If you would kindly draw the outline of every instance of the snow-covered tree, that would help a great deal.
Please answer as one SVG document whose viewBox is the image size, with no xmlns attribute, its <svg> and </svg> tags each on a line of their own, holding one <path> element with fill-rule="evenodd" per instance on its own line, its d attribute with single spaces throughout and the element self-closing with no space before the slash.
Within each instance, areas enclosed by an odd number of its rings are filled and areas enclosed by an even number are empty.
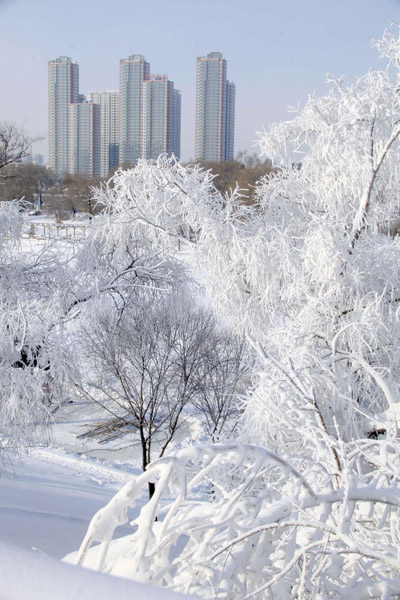
<svg viewBox="0 0 400 600">
<path fill-rule="evenodd" d="M 1 312 L 0 335 L 1 403 L 0 426 L 7 447 L 16 447 L 21 440 L 26 440 L 29 432 L 51 419 L 48 402 L 59 403 L 68 391 L 69 384 L 78 378 L 74 348 L 75 332 L 105 297 L 121 312 L 134 303 L 146 303 L 151 293 L 160 295 L 182 285 L 189 286 L 188 270 L 184 263 L 175 257 L 180 245 L 195 237 L 204 218 L 215 220 L 212 213 L 220 209 L 222 201 L 212 185 L 212 177 L 197 167 L 187 169 L 163 156 L 157 165 L 142 161 L 134 171 L 118 174 L 112 183 L 98 190 L 96 199 L 103 212 L 92 220 L 86 240 L 81 244 L 35 244 L 21 239 L 22 220 L 18 203 L 6 202 L 1 203 L 0 290 Z"/>
<path fill-rule="evenodd" d="M 54 243 L 36 244 L 21 237 L 22 219 L 19 202 L 2 202 L 0 206 L 0 423 L 2 450 L 17 448 L 21 443 L 25 444 L 34 430 L 51 420 L 51 409 L 63 400 L 70 384 L 79 377 L 75 352 L 73 346 L 76 323 L 90 313 L 92 304 L 104 297 L 110 298 L 121 310 L 140 289 L 170 289 L 186 278 L 186 268 L 158 248 L 149 244 L 146 237 L 136 232 L 134 236 L 123 218 L 118 221 L 107 211 L 93 223 L 84 244 Z M 5 455 L 3 451 L 0 457 L 0 471 Z"/>
<path fill-rule="evenodd" d="M 27 247 L 23 253 L 20 242 L 22 221 L 18 202 L 1 202 L 0 207 L 0 424 L 1 438 L 0 473 L 4 464 L 5 450 L 18 447 L 21 442 L 26 443 L 29 436 L 37 427 L 46 423 L 50 417 L 49 405 L 52 397 L 60 396 L 69 370 L 65 359 L 69 353 L 60 350 L 60 331 L 54 328 L 54 317 L 59 311 L 60 298 L 59 293 L 69 278 L 64 266 L 68 260 L 65 254 L 56 257 L 51 248 L 35 251 Z"/>
<path fill-rule="evenodd" d="M 112 532 L 111 517 L 124 522 L 126 506 L 137 496 L 141 479 L 132 482 L 105 511 L 95 516 L 80 556 L 84 557 L 89 542 L 103 541 L 98 566 L 136 577 L 216 598 L 396 598 L 400 591 L 398 550 L 400 446 L 397 435 L 400 364 L 399 359 L 400 245 L 396 230 L 399 213 L 400 183 L 400 102 L 399 89 L 400 39 L 388 31 L 376 45 L 389 63 L 385 71 L 371 72 L 353 82 L 330 77 L 328 94 L 321 98 L 311 97 L 302 111 L 292 120 L 275 126 L 260 135 L 260 148 L 280 168 L 257 185 L 258 205 L 252 209 L 241 206 L 239 189 L 223 199 L 213 189 L 207 175 L 160 158 L 157 164 L 141 163 L 132 171 L 117 174 L 114 188 L 98 192 L 105 202 L 110 197 L 127 222 L 145 227 L 153 244 L 165 249 L 185 227 L 196 233 L 194 251 L 205 272 L 205 281 L 215 306 L 246 338 L 259 355 L 258 384 L 246 400 L 242 431 L 245 441 L 257 442 L 258 447 L 213 448 L 162 459 L 141 477 L 159 477 L 158 492 L 143 511 L 129 550 L 122 544 L 112 548 L 120 558 L 107 563 L 106 553 Z M 173 472 L 181 483 L 178 497 L 161 518 L 160 497 L 174 483 Z M 185 477 L 193 490 L 203 481 L 202 496 L 185 500 Z M 301 153 L 298 163 L 293 162 L 293 152 Z"/>
</svg>

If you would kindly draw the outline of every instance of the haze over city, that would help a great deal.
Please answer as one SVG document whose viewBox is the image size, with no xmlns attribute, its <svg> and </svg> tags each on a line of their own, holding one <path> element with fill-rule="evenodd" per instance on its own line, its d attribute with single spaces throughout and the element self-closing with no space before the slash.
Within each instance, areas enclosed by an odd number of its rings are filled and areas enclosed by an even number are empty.
<svg viewBox="0 0 400 600">
<path fill-rule="evenodd" d="M 90 0 L 84 4 L 72 0 L 62 10 L 58 3 L 43 0 L 33 3 L 26 0 L 0 0 L 0 33 L 3 49 L 0 59 L 0 112 L 2 120 L 12 121 L 26 128 L 30 135 L 43 137 L 44 141 L 35 145 L 34 150 L 48 157 L 47 70 L 48 61 L 60 55 L 68 55 L 78 62 L 80 69 L 80 91 L 84 93 L 93 89 L 119 89 L 119 60 L 133 53 L 142 53 L 150 63 L 153 73 L 166 73 L 182 93 L 182 160 L 194 158 L 195 91 L 196 58 L 212 51 L 221 51 L 228 62 L 228 77 L 236 83 L 235 153 L 240 150 L 254 151 L 256 132 L 274 122 L 288 118 L 288 106 L 303 105 L 309 93 L 324 93 L 327 72 L 354 77 L 379 64 L 376 51 L 370 48 L 371 39 L 378 38 L 391 22 L 400 20 L 400 2 L 396 0 L 353 0 L 349 2 L 323 3 L 317 0 L 277 2 L 254 0 L 249 3 L 205 0 L 201 4 L 179 0 L 167 2 L 153 0 L 143 3 L 122 0 L 112 3 L 101 3 Z"/>
</svg>

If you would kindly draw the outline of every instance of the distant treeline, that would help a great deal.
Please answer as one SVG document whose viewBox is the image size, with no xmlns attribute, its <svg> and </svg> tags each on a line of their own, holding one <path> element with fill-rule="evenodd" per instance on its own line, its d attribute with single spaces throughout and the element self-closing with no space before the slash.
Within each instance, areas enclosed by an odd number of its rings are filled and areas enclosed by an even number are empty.
<svg viewBox="0 0 400 600">
<path fill-rule="evenodd" d="M 83 175 L 74 175 L 66 174 L 61 179 L 46 167 L 33 164 L 15 163 L 2 169 L 2 177 L 0 181 L 0 200 L 23 199 L 44 209 L 54 212 L 60 221 L 69 213 L 84 212 L 94 214 L 97 210 L 91 198 L 93 187 L 98 187 L 105 179 L 87 177 Z M 211 161 L 198 163 L 206 170 L 211 170 L 214 175 L 214 186 L 224 195 L 239 186 L 245 204 L 251 204 L 255 202 L 254 192 L 255 184 L 261 177 L 273 174 L 276 170 L 269 159 L 261 161 L 257 154 L 250 155 L 243 151 L 238 153 L 235 159 L 224 162 Z"/>
<path fill-rule="evenodd" d="M 237 154 L 235 159 L 224 162 L 210 161 L 197 163 L 207 170 L 211 170 L 215 176 L 214 183 L 215 187 L 223 194 L 228 193 L 237 187 L 239 187 L 243 196 L 243 202 L 247 204 L 253 204 L 255 200 L 254 193 L 254 189 L 257 181 L 264 176 L 270 176 L 277 172 L 277 168 L 272 166 L 272 162 L 268 159 L 262 161 L 256 153 L 249 155 L 246 151 L 242 151 Z"/>
</svg>

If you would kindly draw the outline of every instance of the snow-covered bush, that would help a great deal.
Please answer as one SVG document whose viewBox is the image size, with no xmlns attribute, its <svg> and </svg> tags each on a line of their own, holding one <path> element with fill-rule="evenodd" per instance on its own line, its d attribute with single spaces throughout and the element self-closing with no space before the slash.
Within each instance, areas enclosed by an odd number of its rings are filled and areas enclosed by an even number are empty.
<svg viewBox="0 0 400 600">
<path fill-rule="evenodd" d="M 109 503 L 95 515 L 79 552 L 73 559 L 77 563 L 125 577 L 211 598 L 321 598 L 335 597 L 352 599 L 397 596 L 400 592 L 398 552 L 399 537 L 398 522 L 399 499 L 398 488 L 399 449 L 394 443 L 365 440 L 345 448 L 341 443 L 336 448 L 343 468 L 333 481 L 325 468 L 306 456 L 297 461 L 301 471 L 279 455 L 260 447 L 244 445 L 193 447 L 156 461 L 140 476 L 127 483 Z M 136 529 L 133 535 L 110 542 L 115 528 L 128 522 L 128 511 L 142 495 L 149 480 L 156 483 L 155 495 L 131 524 Z M 91 548 L 94 541 L 101 544 Z"/>
</svg>

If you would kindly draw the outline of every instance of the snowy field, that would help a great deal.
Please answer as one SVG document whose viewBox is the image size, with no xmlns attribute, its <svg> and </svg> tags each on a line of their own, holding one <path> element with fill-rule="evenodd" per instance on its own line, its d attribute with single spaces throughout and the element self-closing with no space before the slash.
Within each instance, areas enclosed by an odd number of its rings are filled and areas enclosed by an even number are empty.
<svg viewBox="0 0 400 600">
<path fill-rule="evenodd" d="M 119 600 L 129 600 L 141 598 L 148 600 L 183 600 L 188 597 L 167 590 L 106 575 L 91 570 L 78 568 L 56 560 L 47 558 L 38 553 L 29 553 L 16 547 L 6 546 L 0 542 L 0 600 L 56 600 L 70 600 L 74 599 L 95 600 L 108 600 L 115 597 Z"/>
<path fill-rule="evenodd" d="M 149 599 L 166 599 L 183 597 L 169 592 L 88 571 L 55 561 L 78 549 L 84 537 L 91 519 L 96 512 L 110 501 L 115 494 L 129 479 L 131 475 L 140 473 L 135 447 L 119 441 L 105 447 L 85 439 L 80 440 L 76 436 L 85 431 L 92 420 L 98 417 L 84 401 L 67 405 L 56 412 L 50 445 L 33 447 L 22 457 L 16 458 L 8 465 L 6 474 L 0 478 L 0 600 L 54 600 L 54 590 L 57 590 L 57 599 L 83 598 L 101 600 L 117 593 L 120 599 L 144 596 Z M 132 528 L 128 525 L 117 529 L 115 538 L 132 533 Z M 135 518 L 146 498 L 138 502 L 136 510 L 129 513 L 129 519 Z M 125 446 L 120 450 L 115 450 L 119 446 Z M 120 460 L 112 460 L 118 455 Z"/>
<path fill-rule="evenodd" d="M 0 478 L 0 541 L 27 549 L 34 549 L 49 556 L 60 558 L 79 547 L 91 518 L 97 510 L 106 504 L 129 477 L 129 472 L 108 465 L 103 461 L 81 457 L 52 448 L 46 449 L 32 449 L 29 454 L 13 465 L 13 472 Z M 129 533 L 129 528 L 125 528 L 121 535 Z"/>
<path fill-rule="evenodd" d="M 145 597 L 149 600 L 179 600 L 187 597 L 167 590 L 108 576 L 58 561 L 79 548 L 93 515 L 110 501 L 118 490 L 134 475 L 140 474 L 138 446 L 130 435 L 104 444 L 78 436 L 87 431 L 93 423 L 101 421 L 101 414 L 88 402 L 76 400 L 55 411 L 50 443 L 44 446 L 34 445 L 22 457 L 16 457 L 7 465 L 7 471 L 0 479 L 0 600 L 54 600 L 56 590 L 57 600 L 80 598 L 87 600 L 106 600 L 115 595 L 121 600 Z M 129 520 L 136 518 L 147 499 L 145 494 L 133 510 L 128 511 Z M 131 534 L 132 528 L 128 525 L 116 529 L 114 539 Z"/>
<path fill-rule="evenodd" d="M 26 549 L 34 549 L 51 557 L 60 558 L 79 547 L 86 532 L 90 520 L 99 508 L 104 506 L 128 480 L 130 476 L 141 473 L 139 448 L 131 434 L 104 444 L 95 439 L 77 438 L 89 430 L 93 424 L 101 422 L 106 416 L 91 403 L 76 399 L 72 403 L 68 403 L 55 412 L 48 445 L 33 447 L 26 454 L 15 460 L 8 466 L 6 474 L 0 478 L 0 542 L 13 544 Z M 119 529 L 118 536 L 131 533 L 130 527 Z"/>
</svg>

